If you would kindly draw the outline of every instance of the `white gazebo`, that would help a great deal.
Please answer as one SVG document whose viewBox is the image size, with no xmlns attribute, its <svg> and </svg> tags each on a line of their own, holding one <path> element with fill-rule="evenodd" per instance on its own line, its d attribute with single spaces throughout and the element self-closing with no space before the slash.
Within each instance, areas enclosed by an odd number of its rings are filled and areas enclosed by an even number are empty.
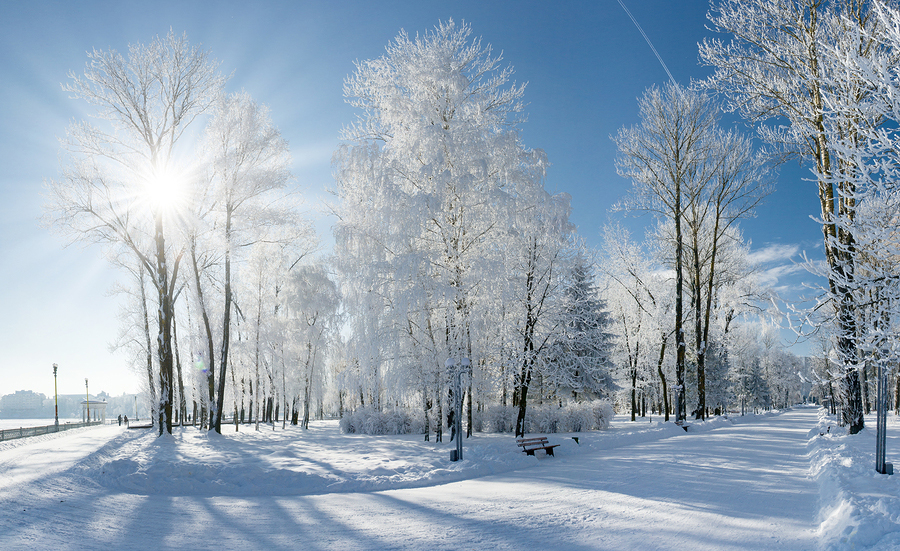
<svg viewBox="0 0 900 551">
<path fill-rule="evenodd" d="M 95 422 L 99 421 L 105 424 L 106 418 L 106 408 L 107 402 L 105 401 L 89 400 L 81 400 L 82 410 L 82 418 L 83 422 Z M 90 413 L 91 419 L 87 419 L 88 412 Z"/>
</svg>

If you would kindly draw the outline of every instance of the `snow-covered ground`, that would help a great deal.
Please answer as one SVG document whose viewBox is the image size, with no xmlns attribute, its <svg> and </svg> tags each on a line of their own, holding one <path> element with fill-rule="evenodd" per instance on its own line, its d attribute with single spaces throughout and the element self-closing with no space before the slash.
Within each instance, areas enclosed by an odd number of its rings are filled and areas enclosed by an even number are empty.
<svg viewBox="0 0 900 551">
<path fill-rule="evenodd" d="M 833 429 L 820 437 L 818 427 L 829 425 L 814 408 L 800 408 L 777 415 L 734 417 L 693 425 L 688 433 L 670 424 L 631 422 L 618 416 L 609 430 L 570 435 L 550 435 L 557 457 L 529 457 L 520 452 L 510 435 L 479 434 L 465 441 L 464 462 L 449 462 L 451 443 L 421 442 L 421 436 L 341 435 L 335 422 L 314 422 L 309 431 L 265 427 L 217 436 L 191 428 L 179 429 L 173 437 L 156 438 L 151 432 L 104 426 L 0 443 L 0 549 L 426 549 L 769 549 L 865 548 L 894 549 L 900 541 L 898 478 L 875 475 L 865 433 L 852 439 Z"/>
<path fill-rule="evenodd" d="M 817 481 L 821 496 L 821 504 L 819 534 L 826 550 L 867 549 L 882 551 L 894 551 L 900 548 L 900 433 L 900 420 L 893 415 L 888 415 L 886 460 L 895 464 L 895 474 L 891 476 L 875 473 L 874 466 L 876 420 L 874 415 L 866 416 L 866 429 L 857 435 L 848 436 L 843 428 L 836 426 L 835 418 L 820 412 L 817 426 L 810 431 L 809 450 L 811 466 L 810 473 Z"/>
</svg>

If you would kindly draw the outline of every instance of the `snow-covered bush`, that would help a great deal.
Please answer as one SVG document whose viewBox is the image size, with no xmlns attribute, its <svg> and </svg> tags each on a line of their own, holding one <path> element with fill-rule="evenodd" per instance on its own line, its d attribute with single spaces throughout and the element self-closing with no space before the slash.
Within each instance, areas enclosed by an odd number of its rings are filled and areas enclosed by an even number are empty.
<svg viewBox="0 0 900 551">
<path fill-rule="evenodd" d="M 603 429 L 607 428 L 614 414 L 612 404 L 605 399 L 567 405 L 561 408 L 553 405 L 532 406 L 527 409 L 525 423 L 525 433 L 564 433 Z M 485 408 L 481 415 L 480 423 L 484 432 L 514 432 L 518 407 L 497 405 Z"/>
<path fill-rule="evenodd" d="M 352 412 L 345 412 L 340 421 L 341 431 L 346 434 L 352 434 L 357 433 L 374 435 L 424 433 L 424 421 L 411 411 L 404 409 L 396 409 L 380 412 L 368 407 L 364 407 Z"/>
<path fill-rule="evenodd" d="M 480 423 L 482 432 L 497 433 L 514 432 L 517 413 L 517 408 L 513 406 L 494 405 L 486 407 L 479 415 L 480 421 L 476 419 L 476 428 Z"/>
</svg>

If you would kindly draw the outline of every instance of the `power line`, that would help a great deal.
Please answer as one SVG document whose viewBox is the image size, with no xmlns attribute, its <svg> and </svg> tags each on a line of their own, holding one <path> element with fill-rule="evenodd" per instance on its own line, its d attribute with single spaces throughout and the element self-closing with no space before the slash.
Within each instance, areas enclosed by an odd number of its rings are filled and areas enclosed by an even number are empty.
<svg viewBox="0 0 900 551">
<path fill-rule="evenodd" d="M 673 84 L 677 86 L 676 82 L 665 63 L 648 37 L 632 14 L 625 5 L 622 0 L 617 1 L 632 21 L 643 37 L 657 58 Z"/>
</svg>

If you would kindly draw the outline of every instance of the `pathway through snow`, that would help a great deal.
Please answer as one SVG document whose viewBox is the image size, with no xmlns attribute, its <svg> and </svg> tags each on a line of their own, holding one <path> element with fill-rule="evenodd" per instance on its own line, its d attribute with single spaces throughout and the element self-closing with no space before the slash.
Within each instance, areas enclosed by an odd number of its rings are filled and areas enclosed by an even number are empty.
<svg viewBox="0 0 900 551">
<path fill-rule="evenodd" d="M 689 434 L 666 427 L 628 437 L 639 425 L 619 423 L 617 431 L 582 434 L 583 447 L 565 441 L 556 458 L 527 458 L 515 451 L 509 436 L 484 435 L 467 442 L 467 462 L 493 461 L 490 454 L 478 450 L 476 442 L 487 450 L 508 449 L 509 461 L 489 463 L 517 470 L 444 484 L 374 492 L 354 491 L 352 480 L 343 484 L 344 492 L 278 496 L 210 494 L 208 484 L 202 492 L 127 493 L 110 483 L 109 475 L 124 464 L 120 454 L 142 442 L 142 436 L 113 427 L 80 431 L 0 450 L 0 549 L 82 549 L 86 547 L 117 549 L 428 549 L 517 549 L 521 548 L 592 549 L 816 549 L 817 486 L 808 478 L 807 433 L 816 423 L 816 409 L 798 409 L 776 416 L 735 420 L 737 424 L 719 423 L 717 428 Z M 387 436 L 358 439 L 377 444 L 366 457 L 396 449 L 408 453 L 413 438 Z M 461 475 L 443 460 L 451 445 L 420 444 L 424 450 L 433 449 L 436 456 L 415 466 L 434 464 L 450 477 Z M 155 465 L 153 444 L 144 447 L 143 465 Z M 271 447 L 262 447 L 265 452 L 247 462 L 270 462 Z M 330 459 L 346 463 L 352 449 Z M 254 449 L 243 445 L 229 448 L 230 452 Z M 403 446 L 391 447 L 391 439 L 402 440 Z M 342 438 L 323 432 L 322 440 Z"/>
</svg>

